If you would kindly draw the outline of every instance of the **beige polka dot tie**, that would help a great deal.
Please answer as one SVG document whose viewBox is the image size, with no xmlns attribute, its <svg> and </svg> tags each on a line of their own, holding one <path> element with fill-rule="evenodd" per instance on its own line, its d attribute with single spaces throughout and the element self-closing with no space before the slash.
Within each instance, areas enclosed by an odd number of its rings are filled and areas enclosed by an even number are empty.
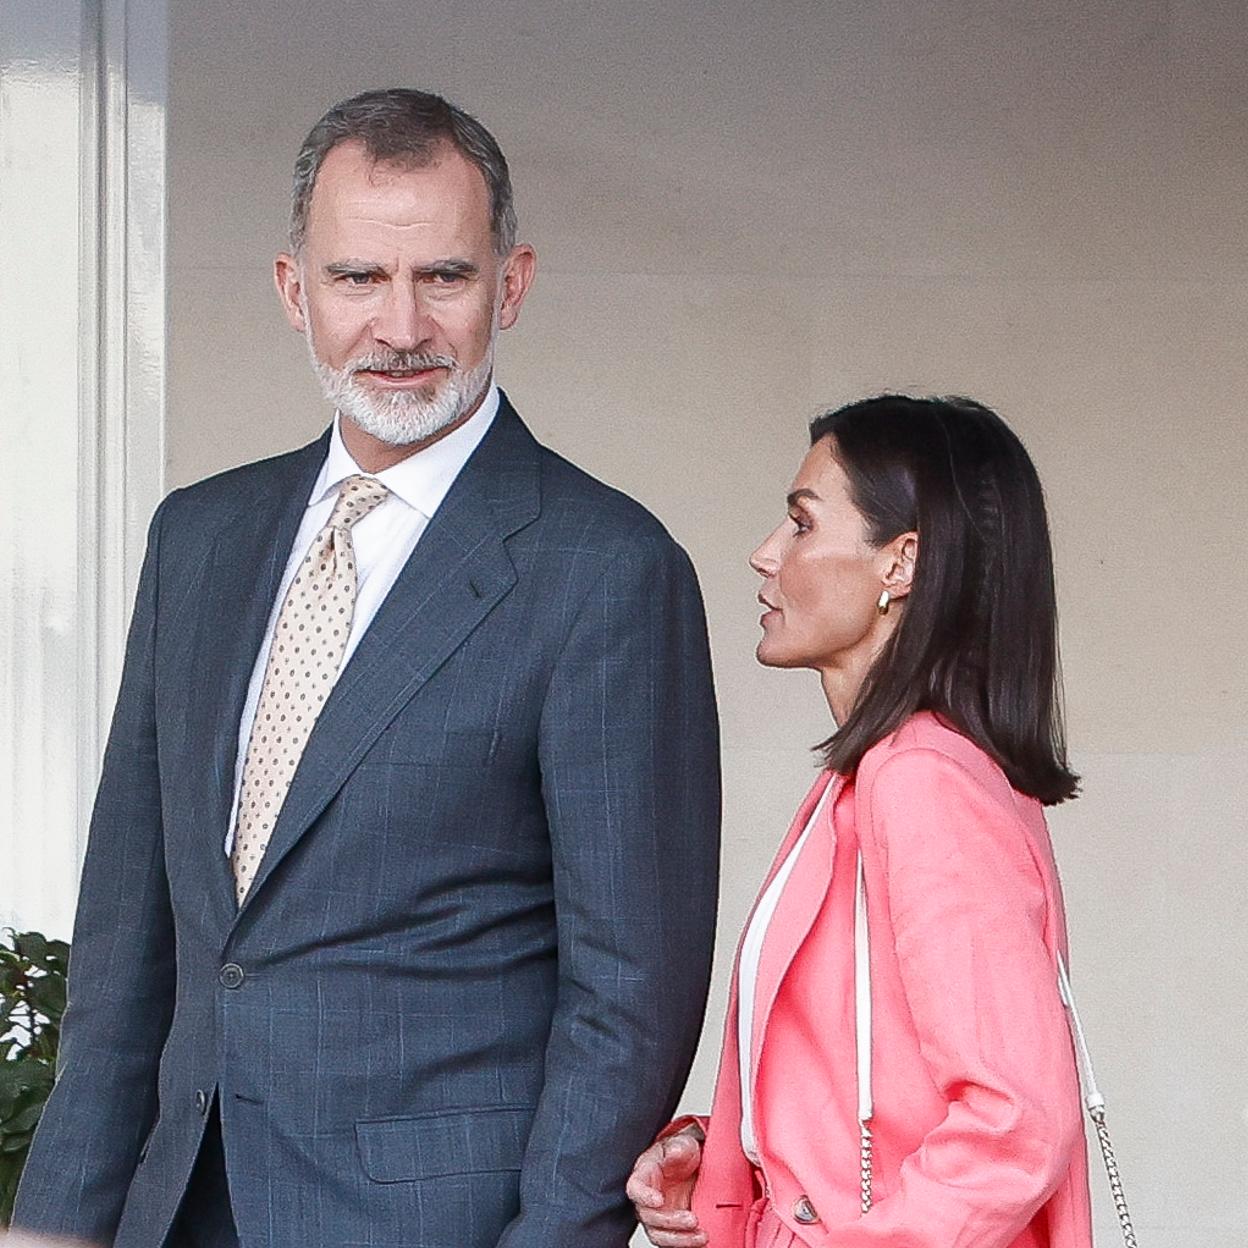
<svg viewBox="0 0 1248 1248">
<path fill-rule="evenodd" d="M 241 905 L 254 878 L 314 723 L 337 678 L 349 636 L 358 583 L 350 528 L 384 501 L 389 490 L 377 479 L 358 475 L 343 481 L 328 524 L 318 533 L 288 591 L 278 616 L 245 759 L 231 859 L 237 901 Z"/>
</svg>

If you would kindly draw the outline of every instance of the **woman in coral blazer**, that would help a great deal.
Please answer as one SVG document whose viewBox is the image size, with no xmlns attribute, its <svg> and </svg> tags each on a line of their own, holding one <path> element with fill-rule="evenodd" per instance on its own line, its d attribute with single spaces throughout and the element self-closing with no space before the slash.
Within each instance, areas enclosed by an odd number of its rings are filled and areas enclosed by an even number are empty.
<svg viewBox="0 0 1248 1248">
<path fill-rule="evenodd" d="M 1058 698 L 1055 599 L 1047 524 L 1039 481 L 1023 445 L 994 413 L 974 402 L 885 395 L 826 414 L 811 425 L 812 444 L 788 496 L 788 516 L 750 560 L 763 579 L 761 663 L 818 670 L 837 730 L 823 746 L 825 765 L 784 839 L 738 952 L 717 1087 L 710 1118 L 678 1120 L 638 1160 L 628 1190 L 652 1243 L 667 1248 L 1090 1248 L 1090 1217 L 1075 1058 L 1058 986 L 1057 963 L 1066 941 L 1063 905 L 1042 807 L 1073 796 L 1077 780 L 1066 764 Z M 863 864 L 871 999 L 870 1207 L 862 1199 L 854 947 L 858 856 Z"/>
</svg>

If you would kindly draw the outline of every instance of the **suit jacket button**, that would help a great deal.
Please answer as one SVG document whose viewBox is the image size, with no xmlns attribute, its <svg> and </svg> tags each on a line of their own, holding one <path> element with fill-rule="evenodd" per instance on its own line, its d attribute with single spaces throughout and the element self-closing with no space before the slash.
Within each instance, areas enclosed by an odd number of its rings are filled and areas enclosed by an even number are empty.
<svg viewBox="0 0 1248 1248">
<path fill-rule="evenodd" d="M 209 1102 L 207 1092 L 202 1089 L 197 1089 L 195 1093 L 195 1103 L 197 1111 L 202 1115 L 207 1113 Z"/>
<path fill-rule="evenodd" d="M 243 984 L 245 976 L 243 970 L 239 965 L 232 963 L 226 963 L 219 972 L 219 981 L 226 989 L 236 989 Z"/>
<path fill-rule="evenodd" d="M 819 1221 L 819 1215 L 808 1197 L 803 1195 L 794 1203 L 793 1212 L 794 1219 L 800 1224 L 812 1224 Z"/>
</svg>

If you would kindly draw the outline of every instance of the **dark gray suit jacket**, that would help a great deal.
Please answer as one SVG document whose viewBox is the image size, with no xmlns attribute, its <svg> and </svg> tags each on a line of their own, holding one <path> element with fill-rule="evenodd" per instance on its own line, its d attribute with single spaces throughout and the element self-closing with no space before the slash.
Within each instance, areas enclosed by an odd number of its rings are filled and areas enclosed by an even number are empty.
<svg viewBox="0 0 1248 1248">
<path fill-rule="evenodd" d="M 20 1192 L 14 1224 L 132 1248 L 158 1248 L 181 1198 L 214 1096 L 218 1100 L 235 1214 L 244 1248 L 620 1248 L 632 1227 L 622 1188 L 632 1161 L 673 1109 L 699 1034 L 710 965 L 717 879 L 719 799 L 717 726 L 702 605 L 689 560 L 648 512 L 537 444 L 504 398 L 493 426 L 452 488 L 344 671 L 317 721 L 249 896 L 236 911 L 223 843 L 232 795 L 238 722 L 254 658 L 327 439 L 173 493 L 154 517 L 83 873 L 58 1082 L 39 1127 Z"/>
</svg>

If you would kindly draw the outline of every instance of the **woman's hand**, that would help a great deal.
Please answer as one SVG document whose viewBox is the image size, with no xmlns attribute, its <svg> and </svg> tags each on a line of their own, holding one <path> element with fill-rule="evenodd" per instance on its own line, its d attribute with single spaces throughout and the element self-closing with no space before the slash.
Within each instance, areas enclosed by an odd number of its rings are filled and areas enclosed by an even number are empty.
<svg viewBox="0 0 1248 1248">
<path fill-rule="evenodd" d="M 691 1198 L 701 1160 L 701 1130 L 696 1127 L 690 1127 L 655 1142 L 639 1156 L 626 1186 L 627 1195 L 633 1201 L 638 1219 L 651 1242 L 659 1248 L 702 1248 L 708 1241 L 691 1210 Z"/>
</svg>

